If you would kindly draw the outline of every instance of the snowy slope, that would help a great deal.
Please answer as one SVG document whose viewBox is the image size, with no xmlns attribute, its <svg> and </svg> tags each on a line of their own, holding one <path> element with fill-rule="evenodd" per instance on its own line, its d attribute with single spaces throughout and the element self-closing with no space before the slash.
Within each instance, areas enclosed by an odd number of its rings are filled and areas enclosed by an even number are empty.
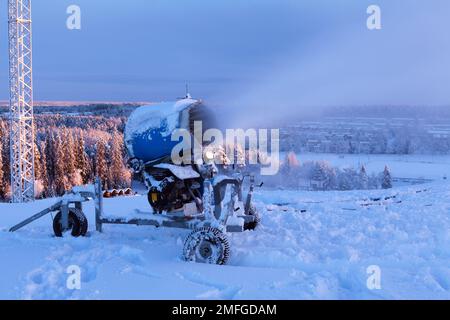
<svg viewBox="0 0 450 320">
<path fill-rule="evenodd" d="M 348 299 L 352 298 L 377 299 L 433 298 L 450 300 L 450 184 L 439 183 L 399 188 L 387 191 L 355 192 L 311 192 L 259 190 L 256 196 L 257 205 L 262 214 L 262 225 L 258 230 L 231 235 L 233 254 L 229 265 L 221 266 L 184 263 L 179 257 L 187 230 L 126 226 L 106 226 L 103 235 L 94 231 L 92 204 L 88 204 L 85 211 L 89 214 L 90 230 L 89 237 L 76 239 L 69 238 L 57 239 L 52 236 L 51 218 L 47 217 L 13 234 L 6 231 L 11 226 L 52 203 L 50 199 L 31 204 L 0 204 L 0 299 L 163 299 L 170 298 L 197 299 Z M 148 210 L 145 197 L 105 199 L 106 211 L 111 215 Z M 73 291 L 66 289 L 67 266 L 80 265 L 82 272 L 82 289 Z M 367 275 L 366 270 L 369 265 L 377 265 L 382 269 L 381 290 L 369 290 L 366 285 Z"/>
</svg>

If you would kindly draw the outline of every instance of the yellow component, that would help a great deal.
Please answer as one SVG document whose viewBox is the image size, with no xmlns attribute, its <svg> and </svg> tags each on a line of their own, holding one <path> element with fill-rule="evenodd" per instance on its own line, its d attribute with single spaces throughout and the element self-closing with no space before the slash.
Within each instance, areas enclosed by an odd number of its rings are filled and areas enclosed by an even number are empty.
<svg viewBox="0 0 450 320">
<path fill-rule="evenodd" d="M 151 198 L 152 202 L 157 202 L 158 198 L 158 194 L 156 193 L 151 193 Z"/>
</svg>

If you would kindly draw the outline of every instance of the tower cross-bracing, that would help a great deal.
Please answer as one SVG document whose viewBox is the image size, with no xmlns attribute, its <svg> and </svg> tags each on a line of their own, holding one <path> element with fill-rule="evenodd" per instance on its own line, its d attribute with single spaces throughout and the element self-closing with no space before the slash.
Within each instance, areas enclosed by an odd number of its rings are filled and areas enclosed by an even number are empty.
<svg viewBox="0 0 450 320">
<path fill-rule="evenodd" d="M 9 73 L 10 95 L 10 145 L 11 167 L 11 189 L 13 202 L 25 202 L 34 200 L 34 134 L 33 111 L 33 92 L 32 69 L 32 31 L 31 8 L 31 0 L 8 0 L 9 46 Z"/>
</svg>

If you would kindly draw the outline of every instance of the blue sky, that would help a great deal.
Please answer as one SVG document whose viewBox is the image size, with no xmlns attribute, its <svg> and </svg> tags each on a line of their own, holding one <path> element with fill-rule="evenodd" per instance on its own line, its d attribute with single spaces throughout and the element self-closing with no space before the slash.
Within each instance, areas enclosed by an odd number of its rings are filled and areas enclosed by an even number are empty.
<svg viewBox="0 0 450 320">
<path fill-rule="evenodd" d="M 450 12 L 450 2 L 445 0 L 371 0 L 217 0 L 213 1 L 191 0 L 131 0 L 123 1 L 89 0 L 34 0 L 33 5 L 35 99 L 40 100 L 99 100 L 150 101 L 171 99 L 183 94 L 186 80 L 190 83 L 192 94 L 213 101 L 228 100 L 237 105 L 243 105 L 278 102 L 291 110 L 298 105 L 387 104 L 450 104 L 450 38 L 447 17 Z M 0 10 L 0 17 L 0 84 L 0 100 L 7 100 L 7 35 L 6 10 Z M 366 7 L 373 3 L 381 5 L 383 30 L 370 32 L 366 27 Z M 68 30 L 66 26 L 66 7 L 71 4 L 80 5 L 82 12 L 82 30 Z M 6 8 L 6 0 L 0 0 L 0 8 Z"/>
</svg>

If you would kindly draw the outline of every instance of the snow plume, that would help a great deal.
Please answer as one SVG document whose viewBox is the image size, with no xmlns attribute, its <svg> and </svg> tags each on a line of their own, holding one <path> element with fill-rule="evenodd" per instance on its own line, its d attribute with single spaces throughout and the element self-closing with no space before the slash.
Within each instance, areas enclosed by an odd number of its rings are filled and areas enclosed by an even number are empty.
<svg viewBox="0 0 450 320">
<path fill-rule="evenodd" d="M 407 2 L 380 0 L 376 3 L 381 7 L 382 17 L 382 30 L 369 31 L 366 26 L 366 8 L 370 3 L 363 1 L 345 5 L 345 11 L 336 10 L 336 15 L 343 15 L 338 19 L 328 21 L 317 16 L 317 32 L 314 36 L 298 37 L 299 46 L 291 52 L 261 67 L 262 72 L 246 83 L 237 85 L 235 90 L 224 99 L 231 120 L 233 124 L 252 125 L 277 120 L 318 116 L 329 106 L 406 105 L 450 105 L 450 96 L 447 85 L 450 81 L 450 38 L 445 34 L 448 29 L 448 14 L 450 7 L 449 1 L 437 0 L 431 5 L 426 1 L 413 0 Z M 324 9 L 324 17 L 328 20 L 327 9 Z"/>
</svg>

